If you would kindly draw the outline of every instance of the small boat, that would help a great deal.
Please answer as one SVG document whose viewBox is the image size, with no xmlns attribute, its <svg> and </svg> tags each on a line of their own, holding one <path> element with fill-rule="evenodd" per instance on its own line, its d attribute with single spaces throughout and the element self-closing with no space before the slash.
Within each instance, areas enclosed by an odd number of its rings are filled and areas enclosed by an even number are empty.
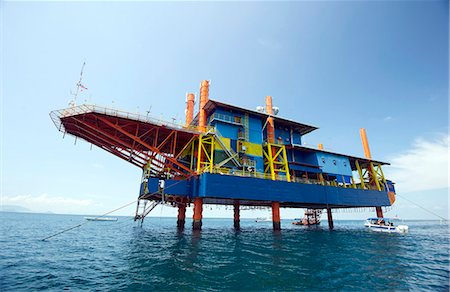
<svg viewBox="0 0 450 292">
<path fill-rule="evenodd" d="M 301 225 L 305 226 L 318 225 L 320 224 L 320 220 L 314 220 L 300 219 L 302 220 L 294 221 L 291 223 L 294 225 Z"/>
<path fill-rule="evenodd" d="M 304 214 L 304 217 L 300 219 L 299 218 L 295 218 L 296 221 L 292 222 L 293 225 L 305 225 L 303 226 L 319 225 L 320 223 L 320 219 L 322 212 L 322 210 L 318 209 L 307 209 Z"/>
<path fill-rule="evenodd" d="M 118 219 L 119 218 L 105 217 L 84 217 L 86 220 L 91 221 L 117 221 Z"/>
<path fill-rule="evenodd" d="M 272 218 L 263 217 L 259 217 L 255 219 L 255 222 L 268 222 L 272 221 Z"/>
<path fill-rule="evenodd" d="M 408 232 L 409 228 L 407 225 L 401 225 L 395 226 L 393 222 L 396 219 L 390 218 L 368 218 L 365 223 L 364 226 L 365 226 L 371 230 L 375 231 L 384 232 L 405 233 Z"/>
</svg>

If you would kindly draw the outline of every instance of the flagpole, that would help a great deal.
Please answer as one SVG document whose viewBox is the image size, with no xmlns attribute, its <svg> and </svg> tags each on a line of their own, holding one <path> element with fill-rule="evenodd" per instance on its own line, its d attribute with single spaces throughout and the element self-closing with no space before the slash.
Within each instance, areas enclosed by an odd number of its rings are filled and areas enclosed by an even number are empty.
<svg viewBox="0 0 450 292">
<path fill-rule="evenodd" d="M 83 62 L 83 63 L 80 74 L 80 78 L 77 84 L 76 85 L 76 94 L 75 92 L 74 97 L 71 103 L 71 106 L 76 106 L 76 100 L 78 96 L 80 88 L 81 87 L 85 88 L 84 87 L 81 83 L 83 75 L 84 68 L 85 66 L 85 62 Z"/>
</svg>

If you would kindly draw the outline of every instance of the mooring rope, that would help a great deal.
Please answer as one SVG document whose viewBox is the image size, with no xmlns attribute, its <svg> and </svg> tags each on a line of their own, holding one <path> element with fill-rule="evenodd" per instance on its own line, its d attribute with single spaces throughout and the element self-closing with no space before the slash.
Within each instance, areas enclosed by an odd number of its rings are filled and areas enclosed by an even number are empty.
<svg viewBox="0 0 450 292">
<path fill-rule="evenodd" d="M 44 241 L 51 238 L 66 232 L 71 230 L 82 226 L 87 224 L 92 221 L 87 221 L 83 223 L 81 223 L 79 224 L 66 229 L 54 234 L 42 239 L 42 241 Z M 126 207 L 132 204 L 137 202 L 139 200 L 135 200 L 122 206 L 113 210 L 96 217 L 93 219 L 95 220 L 110 214 Z"/>
<path fill-rule="evenodd" d="M 407 201 L 424 210 L 434 215 L 442 220 L 446 221 L 450 221 L 449 220 L 437 214 L 430 210 L 429 210 L 422 206 L 406 198 L 405 197 L 398 194 L 395 195 L 398 196 Z"/>
<path fill-rule="evenodd" d="M 51 238 L 69 231 L 87 224 L 91 222 L 92 221 L 87 221 L 68 228 L 56 233 L 42 239 L 40 240 L 44 241 Z M 99 216 L 95 217 L 93 221 L 100 218 L 115 212 L 131 205 L 132 204 L 136 203 L 139 199 L 138 197 L 138 199 L 128 203 L 111 211 L 110 211 Z M 165 188 L 166 189 L 168 189 L 186 180 L 181 180 Z M 156 192 L 152 193 L 149 196 L 159 193 L 159 191 Z M 191 178 L 194 175 L 190 175 L 187 179 Z"/>
</svg>

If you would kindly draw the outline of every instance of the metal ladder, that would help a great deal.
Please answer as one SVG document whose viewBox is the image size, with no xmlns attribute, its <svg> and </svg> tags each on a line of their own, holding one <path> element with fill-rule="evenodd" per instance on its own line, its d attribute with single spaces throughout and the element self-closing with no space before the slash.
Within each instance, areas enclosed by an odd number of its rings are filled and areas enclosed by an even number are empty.
<svg viewBox="0 0 450 292">
<path fill-rule="evenodd" d="M 225 144 L 224 144 L 222 140 L 223 136 L 220 133 L 216 128 L 212 129 L 211 133 L 214 134 L 217 139 L 215 139 L 224 151 L 238 168 L 242 166 L 238 159 L 236 159 L 240 156 L 231 148 L 229 150 Z"/>
<path fill-rule="evenodd" d="M 150 205 L 149 203 L 150 201 L 149 200 L 145 200 L 139 199 L 137 203 L 136 212 L 134 219 L 134 221 L 136 221 L 140 220 L 141 222 L 140 221 L 141 226 L 142 226 L 144 219 L 155 207 L 161 203 L 161 201 L 151 201 Z"/>
<path fill-rule="evenodd" d="M 243 120 L 244 134 L 244 140 L 248 142 L 249 140 L 249 117 L 247 113 L 244 116 Z"/>
</svg>

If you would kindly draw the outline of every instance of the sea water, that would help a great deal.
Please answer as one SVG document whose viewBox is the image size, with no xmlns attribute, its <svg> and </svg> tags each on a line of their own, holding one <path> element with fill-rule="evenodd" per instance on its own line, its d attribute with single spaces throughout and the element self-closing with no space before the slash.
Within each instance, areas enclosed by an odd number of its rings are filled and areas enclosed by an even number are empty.
<svg viewBox="0 0 450 292">
<path fill-rule="evenodd" d="M 257 223 L 250 219 L 242 219 L 240 232 L 233 229 L 233 221 L 229 219 L 204 219 L 202 232 L 193 232 L 190 227 L 192 222 L 187 219 L 185 231 L 181 232 L 176 230 L 176 218 L 147 218 L 142 228 L 129 217 L 121 217 L 115 222 L 92 222 L 45 241 L 40 239 L 69 227 L 85 222 L 82 216 L 12 213 L 0 213 L 0 291 L 35 290 L 99 290 L 103 291 L 120 290 L 146 291 L 163 290 L 284 290 L 422 290 L 449 291 L 449 226 L 436 221 L 405 221 L 410 228 L 408 234 L 390 234 L 366 230 L 362 221 L 335 221 L 335 230 L 329 231 L 325 222 L 315 227 L 293 226 L 289 220 L 282 221 L 282 230 L 274 233 L 270 222 Z"/>
</svg>

